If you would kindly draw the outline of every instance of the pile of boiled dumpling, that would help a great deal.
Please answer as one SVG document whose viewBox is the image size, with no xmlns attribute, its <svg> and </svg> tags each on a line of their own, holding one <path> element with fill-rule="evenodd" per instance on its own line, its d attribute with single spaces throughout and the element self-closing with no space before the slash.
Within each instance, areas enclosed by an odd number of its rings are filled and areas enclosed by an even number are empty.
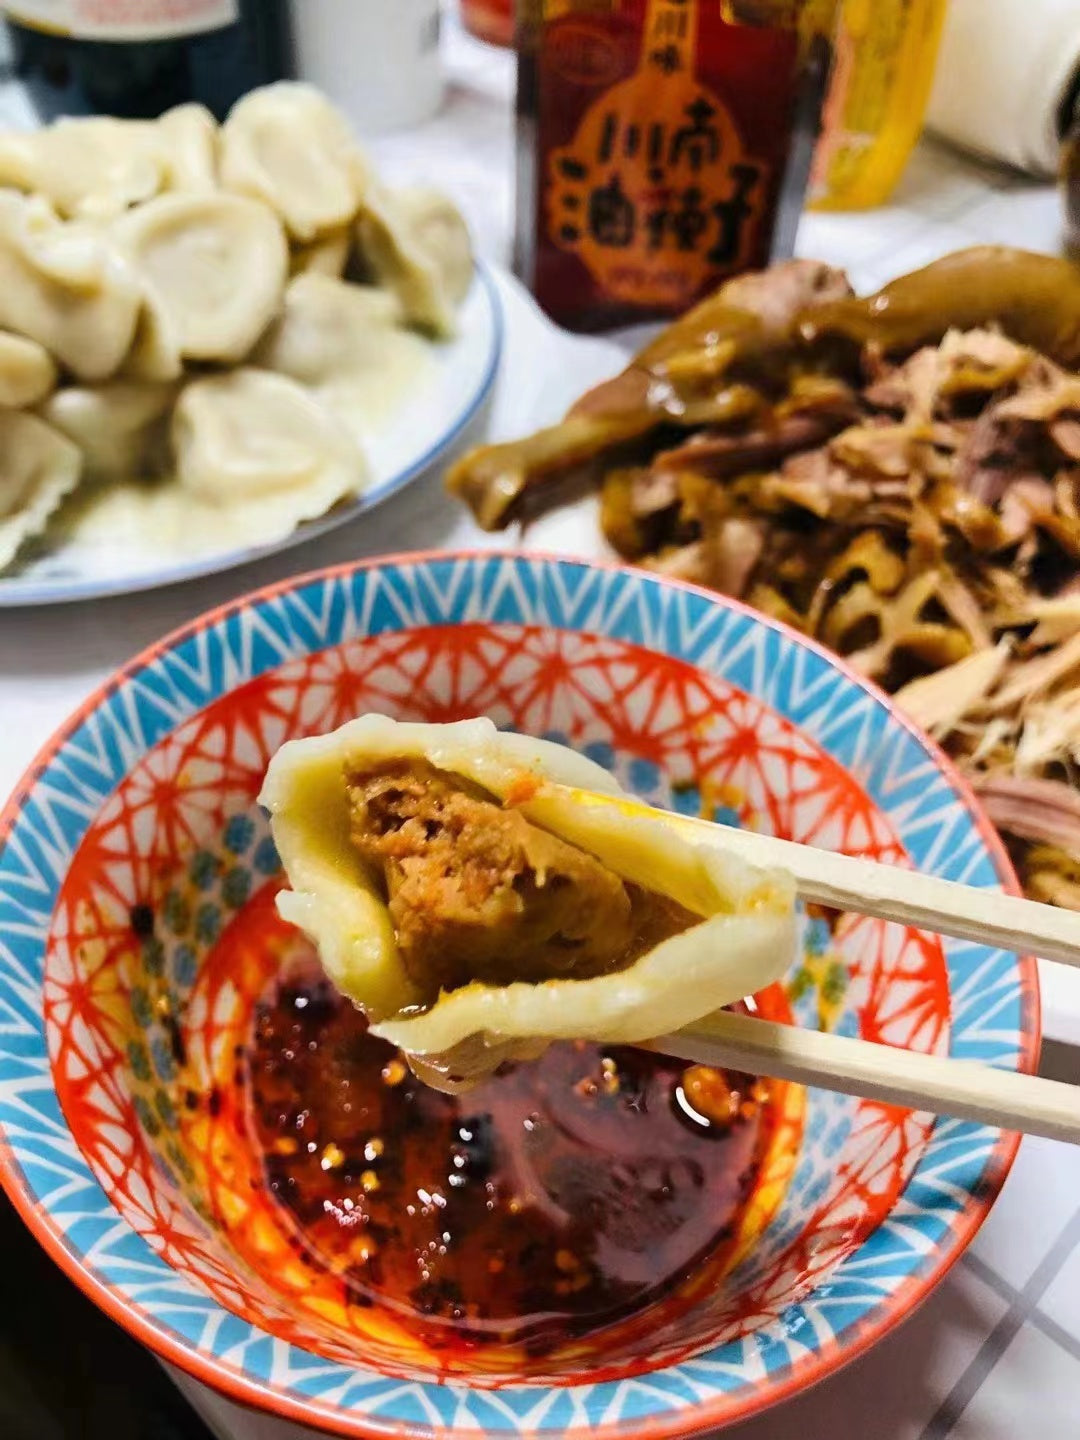
<svg viewBox="0 0 1080 1440">
<path fill-rule="evenodd" d="M 364 488 L 367 476 L 362 437 L 341 408 L 341 379 L 379 366 L 380 345 L 408 327 L 436 338 L 450 335 L 473 269 L 466 225 L 450 202 L 431 190 L 388 190 L 372 173 L 343 116 L 313 87 L 284 81 L 255 91 L 238 102 L 221 127 L 201 105 L 182 105 L 153 122 L 97 118 L 63 120 L 37 132 L 0 137 L 0 569 L 10 565 L 25 540 L 40 533 L 76 485 L 168 490 L 173 525 L 216 528 L 249 544 L 269 543 Z"/>
</svg>

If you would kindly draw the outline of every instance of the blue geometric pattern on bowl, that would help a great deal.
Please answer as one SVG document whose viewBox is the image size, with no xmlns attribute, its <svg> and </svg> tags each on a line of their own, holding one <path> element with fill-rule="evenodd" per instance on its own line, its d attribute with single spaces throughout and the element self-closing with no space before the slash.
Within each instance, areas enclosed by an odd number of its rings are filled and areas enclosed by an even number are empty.
<svg viewBox="0 0 1080 1440">
<path fill-rule="evenodd" d="M 411 558 L 346 569 L 266 592 L 209 617 L 133 663 L 68 726 L 8 812 L 9 829 L 0 856 L 0 1122 L 6 1183 L 24 1212 L 35 1208 L 52 1252 L 108 1309 L 141 1313 L 141 1334 L 179 1363 L 194 1366 L 243 1397 L 370 1433 L 451 1431 L 551 1435 L 634 1429 L 654 1435 L 679 1433 L 746 1413 L 838 1363 L 902 1315 L 967 1240 L 1008 1167 L 1015 1146 L 993 1129 L 952 1121 L 938 1122 L 896 1211 L 832 1274 L 828 1285 L 749 1336 L 677 1365 L 633 1379 L 560 1387 L 512 1385 L 488 1393 L 457 1384 L 406 1382 L 332 1363 L 266 1336 L 201 1294 L 123 1226 L 71 1138 L 53 1088 L 40 1006 L 45 938 L 68 863 L 100 806 L 142 755 L 204 706 L 253 676 L 348 638 L 465 621 L 575 629 L 660 651 L 740 686 L 796 725 L 852 773 L 886 816 L 918 869 L 973 885 L 995 888 L 1002 878 L 1000 851 L 927 746 L 875 695 L 802 640 L 722 599 L 632 572 L 517 556 Z M 1033 972 L 1010 954 L 962 941 L 945 944 L 952 1004 L 950 1053 L 1011 1068 L 1031 1061 L 1036 993 Z"/>
</svg>

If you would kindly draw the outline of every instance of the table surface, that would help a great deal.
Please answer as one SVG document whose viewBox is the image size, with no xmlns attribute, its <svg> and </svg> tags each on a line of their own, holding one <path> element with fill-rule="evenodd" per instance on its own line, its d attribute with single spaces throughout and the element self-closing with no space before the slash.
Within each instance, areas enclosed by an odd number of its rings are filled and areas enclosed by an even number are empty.
<svg viewBox="0 0 1080 1440">
<path fill-rule="evenodd" d="M 1027 1139 L 1004 1193 L 968 1254 L 911 1320 L 862 1359 L 812 1392 L 759 1419 L 726 1432 L 733 1440 L 830 1439 L 835 1434 L 902 1440 L 955 1436 L 967 1440 L 1014 1440 L 1037 1424 L 1040 1440 L 1075 1440 L 1080 1432 L 1080 1150 Z M 437 475 L 430 475 L 362 521 L 279 557 L 181 587 L 84 606 L 13 612 L 0 616 L 0 797 L 6 794 L 49 734 L 112 669 L 163 633 L 241 591 L 323 563 L 429 545 L 490 544 L 442 494 Z M 871 288 L 948 250 L 979 242 L 1005 242 L 1056 252 L 1061 244 L 1060 204 L 1052 187 L 973 162 L 930 140 L 917 150 L 891 204 L 863 215 L 808 215 L 800 231 L 798 250 L 847 267 L 857 289 Z M 445 105 L 437 118 L 415 131 L 382 138 L 369 147 L 383 175 L 393 183 L 434 179 L 453 195 L 469 218 L 481 256 L 500 266 L 509 260 L 512 206 L 512 66 L 508 55 L 465 38 L 452 17 L 444 39 L 449 82 Z M 621 355 L 609 342 L 570 338 L 542 323 L 518 288 L 502 279 L 510 343 L 489 423 L 496 432 L 554 417 L 586 383 L 616 368 Z M 1042 968 L 1049 1067 L 1064 1078 L 1080 1081 L 1080 972 Z M 225 1440 L 295 1440 L 307 1432 L 239 1408 L 178 1374 L 177 1381 L 211 1429 Z M 591 515 L 574 513 L 526 539 L 532 546 L 598 553 Z M 26 103 L 16 86 L 0 86 L 0 126 L 27 123 Z M 545 366 L 536 344 L 547 346 L 559 363 Z"/>
</svg>

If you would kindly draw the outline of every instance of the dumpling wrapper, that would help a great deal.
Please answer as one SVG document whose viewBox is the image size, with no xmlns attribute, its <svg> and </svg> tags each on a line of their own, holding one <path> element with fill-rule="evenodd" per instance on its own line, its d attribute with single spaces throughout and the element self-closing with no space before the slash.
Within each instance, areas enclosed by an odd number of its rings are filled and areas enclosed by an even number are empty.
<svg viewBox="0 0 1080 1440">
<path fill-rule="evenodd" d="M 240 196 L 221 194 L 197 195 L 171 194 L 160 196 L 132 210 L 115 223 L 114 233 L 159 305 L 158 338 L 170 334 L 180 354 L 188 359 L 238 362 L 246 357 L 278 309 L 288 272 L 288 251 L 279 220 L 266 206 Z"/>
<path fill-rule="evenodd" d="M 0 134 L 0 185 L 43 196 L 66 218 L 107 221 L 164 190 L 203 192 L 216 188 L 216 123 L 210 111 L 198 104 L 183 104 L 165 112 L 158 121 L 132 120 L 104 116 L 66 117 L 33 132 Z"/>
<path fill-rule="evenodd" d="M 572 807 L 545 782 L 626 797 L 609 772 L 562 746 L 498 731 L 486 718 L 445 725 L 410 724 L 368 714 L 327 735 L 285 743 L 270 763 L 260 800 L 270 813 L 273 836 L 291 888 L 278 896 L 278 911 L 312 938 L 329 978 L 369 1015 L 372 1032 L 403 1049 L 424 1079 L 443 1087 L 484 1077 L 509 1058 L 533 1058 L 554 1040 L 579 1038 L 631 1044 L 677 1030 L 781 978 L 795 950 L 794 888 L 790 876 L 760 871 L 690 841 L 667 824 L 609 804 Z M 502 801 L 510 798 L 527 820 L 593 854 L 624 880 L 671 899 L 702 918 L 701 923 L 657 945 L 624 969 L 595 978 L 492 985 L 475 981 L 439 996 L 423 1013 L 408 1014 L 421 1000 L 398 951 L 393 923 L 375 878 L 368 873 L 351 842 L 346 772 L 412 756 L 473 782 Z"/>
<path fill-rule="evenodd" d="M 294 277 L 287 287 L 282 312 L 263 337 L 252 357 L 255 364 L 286 374 L 306 384 L 316 385 L 360 369 L 367 370 L 384 364 L 388 332 L 393 332 L 402 320 L 401 307 L 391 292 L 370 286 L 363 286 L 316 273 L 307 273 Z"/>
<path fill-rule="evenodd" d="M 392 289 L 399 299 L 407 321 L 444 338 L 453 335 L 456 328 L 455 309 L 468 291 L 474 265 L 468 228 L 451 200 L 427 188 L 392 191 L 374 185 L 369 186 L 356 227 L 360 255 L 378 283 Z"/>
<path fill-rule="evenodd" d="M 365 185 L 366 166 L 345 117 L 313 86 L 300 82 L 283 81 L 251 91 L 233 106 L 221 130 L 220 181 L 226 189 L 264 201 L 280 216 L 291 236 L 303 243 L 348 224 L 355 218 Z"/>
<path fill-rule="evenodd" d="M 81 380 L 101 380 L 116 372 L 133 339 L 141 302 L 141 289 L 135 273 L 111 238 L 88 225 L 61 222 L 43 200 L 0 191 L 0 326 L 35 340 Z"/>
<path fill-rule="evenodd" d="M 25 540 L 41 532 L 66 495 L 74 489 L 80 478 L 82 462 L 78 448 L 36 416 L 15 410 L 0 410 L 0 569 L 7 568 Z"/>
<path fill-rule="evenodd" d="M 217 171 L 218 125 L 213 115 L 203 104 L 185 103 L 166 111 L 156 122 L 156 142 L 162 170 L 162 190 L 194 194 L 210 194 L 217 189 Z"/>
<path fill-rule="evenodd" d="M 290 273 L 295 276 L 312 273 L 339 279 L 344 275 L 351 255 L 354 239 L 351 227 L 344 226 L 316 238 L 310 242 L 293 246 L 290 255 Z"/>
<path fill-rule="evenodd" d="M 25 408 L 39 404 L 53 389 L 57 382 L 57 368 L 49 353 L 38 343 L 23 336 L 0 330 L 0 407 Z"/>
<path fill-rule="evenodd" d="M 172 414 L 171 435 L 177 482 L 189 505 L 197 501 L 201 520 L 210 525 L 215 511 L 227 527 L 239 527 L 249 544 L 269 543 L 291 533 L 301 521 L 322 515 L 339 501 L 361 491 L 367 479 L 366 460 L 352 436 L 307 390 L 287 377 L 245 366 L 231 372 L 191 381 L 183 390 Z"/>
<path fill-rule="evenodd" d="M 95 481 L 147 479 L 162 474 L 167 450 L 168 417 L 179 387 L 174 384 L 157 384 L 115 380 L 98 386 L 66 387 L 55 392 L 40 409 L 41 417 L 76 444 L 82 452 L 86 478 Z"/>
<path fill-rule="evenodd" d="M 181 337 L 179 323 L 153 282 L 143 276 L 142 281 L 142 301 L 131 346 L 118 372 L 126 379 L 145 382 L 165 382 L 179 379 L 183 372 L 183 357 L 180 349 Z"/>
<path fill-rule="evenodd" d="M 252 363 L 289 376 L 311 387 L 318 400 L 344 424 L 362 445 L 426 383 L 433 365 L 430 342 L 403 326 L 400 304 L 390 291 L 312 273 L 295 276 L 287 288 L 282 314 L 271 326 L 253 354 Z"/>
<path fill-rule="evenodd" d="M 155 123 L 98 116 L 61 119 L 32 133 L 0 135 L 0 184 L 47 197 L 61 215 L 70 218 L 106 220 L 157 194 L 162 187 L 164 169 L 159 135 Z"/>
</svg>

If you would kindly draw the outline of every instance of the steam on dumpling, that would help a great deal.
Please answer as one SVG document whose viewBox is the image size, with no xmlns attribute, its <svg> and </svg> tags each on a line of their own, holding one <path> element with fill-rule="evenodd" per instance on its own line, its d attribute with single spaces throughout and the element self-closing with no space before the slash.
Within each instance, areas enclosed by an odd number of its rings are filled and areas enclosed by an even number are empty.
<svg viewBox="0 0 1080 1440">
<path fill-rule="evenodd" d="M 44 399 L 56 385 L 57 369 L 50 355 L 40 344 L 23 336 L 0 331 L 0 407 L 23 408 L 35 405 Z"/>
<path fill-rule="evenodd" d="M 290 257 L 290 270 L 293 275 L 312 273 L 340 279 L 344 274 L 351 254 L 353 239 L 351 227 L 346 226 L 329 232 L 307 243 L 293 246 Z"/>
<path fill-rule="evenodd" d="M 402 318 L 399 303 L 389 291 L 350 283 L 323 275 L 310 273 L 294 277 L 286 289 L 284 308 L 260 343 L 254 357 L 257 364 L 288 375 L 309 385 L 361 370 L 370 370 L 386 363 L 387 337 Z"/>
<path fill-rule="evenodd" d="M 346 120 L 322 94 L 312 86 L 296 82 L 281 82 L 254 90 L 235 104 L 221 129 L 221 181 L 227 189 L 262 200 L 276 211 L 293 237 L 302 243 L 349 223 L 356 215 L 363 186 L 364 165 Z"/>
<path fill-rule="evenodd" d="M 132 205 L 152 197 L 161 189 L 163 169 L 156 129 L 152 122 L 124 120 L 109 117 L 65 118 L 32 133 L 0 135 L 0 184 L 45 196 L 64 217 L 100 220 L 113 218 Z"/>
<path fill-rule="evenodd" d="M 286 377 L 253 368 L 240 368 L 230 373 L 202 378 L 186 385 L 172 415 L 171 438 L 178 482 L 187 496 L 212 510 L 239 512 L 248 544 L 268 543 L 290 533 L 301 521 L 319 516 L 341 500 L 362 490 L 367 477 L 365 458 L 350 433 L 301 386 Z"/>
<path fill-rule="evenodd" d="M 24 540 L 41 532 L 63 499 L 76 485 L 80 477 L 81 459 L 78 448 L 36 416 L 15 410 L 0 410 L 0 569 L 8 567 Z"/>
<path fill-rule="evenodd" d="M 165 194 L 127 213 L 113 229 L 146 283 L 154 290 L 181 355 L 189 359 L 237 362 L 246 356 L 278 309 L 288 269 L 287 247 L 279 221 L 265 205 L 239 196 L 222 194 L 201 195 Z"/>
<path fill-rule="evenodd" d="M 0 325 L 37 341 L 81 380 L 104 379 L 116 371 L 131 343 L 142 298 L 137 276 L 108 236 L 84 224 L 60 222 L 44 201 L 0 191 Z"/>
<path fill-rule="evenodd" d="M 66 387 L 53 394 L 39 412 L 47 422 L 74 442 L 82 453 L 88 480 L 138 480 L 162 474 L 166 459 L 169 412 L 178 389 L 176 385 L 113 381 L 99 386 Z"/>
<path fill-rule="evenodd" d="M 794 893 L 790 877 L 762 872 L 686 839 L 675 827 L 619 806 L 620 788 L 607 772 L 564 747 L 498 732 L 487 719 L 445 725 L 401 724 L 369 714 L 326 736 L 289 742 L 272 760 L 261 796 L 290 885 L 278 898 L 279 912 L 313 938 L 330 979 L 368 1014 L 373 1032 L 404 1049 L 423 1078 L 445 1087 L 481 1078 L 507 1059 L 533 1057 L 554 1039 L 583 1038 L 633 1044 L 677 1029 L 780 978 L 795 952 Z M 617 801 L 570 802 L 561 786 L 581 787 Z"/>
<path fill-rule="evenodd" d="M 162 189 L 188 193 L 212 193 L 217 187 L 217 151 L 218 129 L 215 118 L 206 107 L 194 102 L 175 106 L 163 114 L 156 123 L 158 148 L 162 171 Z"/>
<path fill-rule="evenodd" d="M 441 336 L 453 335 L 455 327 L 454 309 L 467 291 L 472 269 L 471 247 L 466 226 L 450 201 L 429 191 L 377 191 L 372 186 L 366 196 L 357 227 L 360 255 L 378 282 L 396 292 L 408 321 Z"/>
</svg>

